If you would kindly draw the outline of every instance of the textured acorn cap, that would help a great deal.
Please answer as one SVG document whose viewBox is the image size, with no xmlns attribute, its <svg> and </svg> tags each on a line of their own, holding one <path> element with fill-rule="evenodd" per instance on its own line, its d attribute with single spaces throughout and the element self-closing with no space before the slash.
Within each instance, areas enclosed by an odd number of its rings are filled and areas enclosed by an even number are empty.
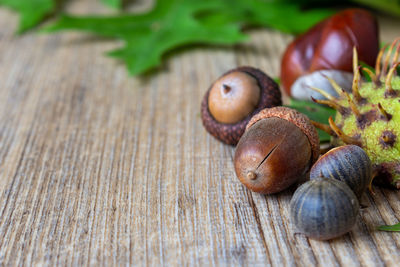
<svg viewBox="0 0 400 267">
<path fill-rule="evenodd" d="M 203 124 L 207 131 L 213 136 L 224 143 L 231 145 L 236 145 L 244 132 L 247 124 L 254 115 L 264 108 L 278 106 L 282 104 L 281 97 L 281 93 L 278 84 L 263 72 L 260 70 L 252 67 L 242 66 L 231 70 L 222 75 L 222 77 L 232 72 L 237 71 L 245 72 L 256 79 L 260 90 L 260 99 L 254 111 L 252 112 L 242 120 L 233 124 L 229 124 L 218 122 L 212 115 L 208 107 L 208 100 L 210 91 L 213 86 L 213 83 L 206 93 L 202 101 L 201 108 L 201 116 Z"/>
<path fill-rule="evenodd" d="M 280 107 L 267 108 L 262 110 L 258 113 L 252 117 L 248 124 L 247 123 L 246 130 L 247 130 L 254 124 L 258 121 L 264 119 L 272 117 L 277 117 L 288 121 L 296 125 L 307 137 L 310 143 L 312 151 L 312 160 L 311 165 L 318 159 L 320 153 L 320 149 L 319 140 L 318 134 L 315 128 L 311 123 L 307 116 L 293 109 L 286 107 L 278 106 Z"/>
</svg>

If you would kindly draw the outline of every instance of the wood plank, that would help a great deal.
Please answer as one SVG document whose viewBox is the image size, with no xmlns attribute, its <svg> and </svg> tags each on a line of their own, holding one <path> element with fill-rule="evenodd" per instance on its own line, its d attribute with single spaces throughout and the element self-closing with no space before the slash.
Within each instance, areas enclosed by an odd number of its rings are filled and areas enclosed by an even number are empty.
<svg viewBox="0 0 400 267">
<path fill-rule="evenodd" d="M 292 37 L 267 29 L 250 31 L 250 41 L 232 48 L 214 48 L 200 47 L 175 53 L 157 73 L 145 78 L 129 78 L 123 65 L 102 54 L 115 47 L 117 43 L 75 33 L 48 35 L 30 33 L 15 37 L 16 15 L 0 8 L 0 137 L 0 265 L 159 265 L 224 266 L 241 265 L 295 266 L 396 266 L 400 259 L 400 234 L 376 231 L 375 225 L 397 223 L 400 219 L 400 191 L 374 187 L 374 194 L 367 193 L 362 201 L 368 207 L 362 210 L 355 229 L 343 237 L 323 242 L 311 240 L 297 233 L 290 221 L 288 206 L 295 187 L 278 194 L 265 196 L 248 191 L 236 178 L 233 168 L 234 148 L 221 144 L 205 132 L 200 119 L 200 102 L 210 83 L 225 71 L 238 65 L 251 65 L 262 69 L 274 77 L 279 75 L 280 57 Z M 70 11 L 80 13 L 94 12 L 103 13 L 108 11 L 95 1 L 74 1 L 67 7 Z M 381 23 L 383 41 L 389 41 L 396 35 L 399 23 L 382 16 Z"/>
</svg>

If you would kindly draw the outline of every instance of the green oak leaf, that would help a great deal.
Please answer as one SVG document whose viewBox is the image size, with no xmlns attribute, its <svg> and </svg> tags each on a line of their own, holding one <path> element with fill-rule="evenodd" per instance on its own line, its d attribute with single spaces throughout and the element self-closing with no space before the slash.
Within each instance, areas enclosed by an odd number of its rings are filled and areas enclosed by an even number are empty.
<svg viewBox="0 0 400 267">
<path fill-rule="evenodd" d="M 398 17 L 400 16 L 400 1 L 398 0 L 350 0 L 350 2 L 353 2 L 370 8 L 388 13 Z"/>
<path fill-rule="evenodd" d="M 124 1 L 120 0 L 101 0 L 104 4 L 115 9 L 120 9 L 122 6 L 122 2 Z"/>
<path fill-rule="evenodd" d="M 43 20 L 43 19 L 54 11 L 56 4 L 56 0 L 0 0 L 0 4 L 10 8 L 16 11 L 20 14 L 20 19 L 18 30 L 19 34 L 35 26 Z"/>
<path fill-rule="evenodd" d="M 110 56 L 123 60 L 126 64 L 130 73 L 134 75 L 143 73 L 161 64 L 162 57 L 168 52 L 179 47 L 196 44 L 226 45 L 235 44 L 246 39 L 246 35 L 241 32 L 241 27 L 250 25 L 257 26 L 269 26 L 289 32 L 302 32 L 324 17 L 328 15 L 328 12 L 319 10 L 305 11 L 301 10 L 300 6 L 294 4 L 260 0 L 158 0 L 151 11 L 141 14 L 131 14 L 112 16 L 87 16 L 79 17 L 67 15 L 63 16 L 46 30 L 51 32 L 63 30 L 74 30 L 90 32 L 97 35 L 123 40 L 125 45 L 121 48 L 109 53 Z M 288 17 L 297 15 L 297 19 Z"/>
<path fill-rule="evenodd" d="M 257 26 L 264 26 L 273 28 L 287 33 L 296 34 L 302 33 L 323 19 L 333 14 L 333 11 L 329 9 L 321 9 L 315 8 L 307 10 L 302 9 L 300 4 L 296 1 L 281 1 L 277 0 L 273 1 L 259 0 L 232 0 L 227 2 L 227 4 L 234 2 L 235 4 L 229 4 L 229 12 L 233 12 L 236 18 L 246 22 L 246 25 Z"/>
<path fill-rule="evenodd" d="M 398 224 L 390 225 L 382 225 L 377 227 L 378 230 L 385 231 L 393 231 L 400 232 L 400 223 L 396 223 Z"/>
<path fill-rule="evenodd" d="M 0 5 L 8 7 L 19 13 L 20 17 L 20 20 L 18 28 L 18 33 L 22 33 L 36 26 L 44 20 L 48 16 L 56 11 L 57 2 L 61 0 L 0 0 Z M 105 4 L 111 7 L 116 9 L 120 9 L 122 5 L 122 0 L 100 0 Z"/>
<path fill-rule="evenodd" d="M 54 31 L 70 29 L 86 31 L 99 35 L 112 38 L 121 39 L 125 42 L 125 46 L 109 53 L 109 55 L 124 60 L 131 74 L 138 74 L 149 70 L 160 64 L 162 57 L 166 52 L 178 47 L 189 44 L 233 44 L 246 39 L 245 35 L 241 33 L 239 24 L 223 18 L 224 17 L 216 16 L 211 20 L 202 20 L 200 15 L 199 19 L 195 14 L 201 14 L 212 13 L 226 8 L 225 2 L 206 0 L 201 1 L 195 0 L 159 0 L 151 11 L 147 13 L 136 15 L 131 14 L 127 15 L 109 16 L 99 17 L 101 16 L 76 17 L 64 15 L 54 24 L 46 29 L 48 31 Z"/>
<path fill-rule="evenodd" d="M 336 113 L 334 109 L 317 104 L 313 102 L 301 100 L 290 99 L 290 103 L 288 107 L 295 109 L 302 113 L 306 115 L 312 120 L 324 124 L 328 124 L 329 117 L 334 118 Z M 321 143 L 330 141 L 330 135 L 323 131 L 319 129 L 317 129 L 320 140 Z"/>
</svg>

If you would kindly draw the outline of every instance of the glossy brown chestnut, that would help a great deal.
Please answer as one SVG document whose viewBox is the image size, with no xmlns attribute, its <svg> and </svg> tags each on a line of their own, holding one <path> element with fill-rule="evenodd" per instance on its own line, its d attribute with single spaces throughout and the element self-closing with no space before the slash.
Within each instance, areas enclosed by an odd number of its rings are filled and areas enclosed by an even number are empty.
<svg viewBox="0 0 400 267">
<path fill-rule="evenodd" d="M 234 158 L 235 171 L 240 181 L 252 191 L 267 194 L 275 193 L 285 189 L 302 177 L 308 171 L 319 155 L 319 141 L 317 133 L 314 127 L 306 116 L 292 109 L 285 107 L 276 107 L 265 109 L 253 117 L 247 126 L 246 131 L 238 143 Z"/>
<path fill-rule="evenodd" d="M 291 86 L 299 77 L 313 72 L 319 70 L 338 70 L 348 72 L 352 72 L 352 65 L 353 47 L 355 46 L 359 54 L 359 59 L 370 65 L 374 65 L 379 48 L 378 26 L 376 19 L 370 12 L 360 9 L 346 9 L 319 23 L 302 35 L 298 36 L 288 47 L 283 56 L 281 66 L 281 82 L 286 92 L 291 96 Z"/>
<path fill-rule="evenodd" d="M 204 126 L 209 133 L 219 140 L 230 145 L 236 145 L 245 130 L 246 125 L 254 114 L 267 107 L 272 107 L 282 105 L 281 94 L 278 84 L 262 71 L 252 67 L 243 66 L 233 69 L 224 74 L 214 82 L 204 96 L 201 106 L 201 117 Z"/>
</svg>

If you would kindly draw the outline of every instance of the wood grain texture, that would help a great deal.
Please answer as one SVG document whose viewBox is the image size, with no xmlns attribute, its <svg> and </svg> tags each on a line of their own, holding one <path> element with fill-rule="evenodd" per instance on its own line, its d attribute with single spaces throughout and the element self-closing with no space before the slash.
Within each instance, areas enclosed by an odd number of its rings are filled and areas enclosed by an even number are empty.
<svg viewBox="0 0 400 267">
<path fill-rule="evenodd" d="M 397 223 L 400 219 L 400 192 L 374 187 L 375 194 L 366 194 L 361 202 L 368 207 L 362 210 L 357 225 L 351 233 L 329 242 L 312 241 L 297 233 L 289 221 L 289 202 L 294 188 L 275 195 L 265 196 L 249 192 L 235 177 L 232 159 L 234 148 L 221 144 L 206 133 L 199 117 L 201 99 L 211 82 L 224 72 L 238 65 L 251 65 L 262 69 L 274 77 L 279 74 L 280 56 L 291 37 L 274 31 L 264 30 L 251 31 L 251 41 L 233 48 L 211 48 L 201 47 L 177 53 L 153 76 L 140 79 L 128 77 L 123 65 L 102 55 L 106 50 L 116 47 L 117 43 L 73 33 L 55 35 L 31 34 L 15 37 L 16 15 L 0 8 L 0 266 L 17 265 L 53 266 L 58 265 L 137 265 L 227 266 L 238 265 L 303 266 L 396 266 L 400 261 L 400 233 L 376 232 L 375 225 Z M 107 12 L 97 1 L 75 1 L 67 8 L 76 13 Z M 382 25 L 382 35 L 386 42 L 399 33 L 392 20 L 385 18 Z"/>
</svg>

